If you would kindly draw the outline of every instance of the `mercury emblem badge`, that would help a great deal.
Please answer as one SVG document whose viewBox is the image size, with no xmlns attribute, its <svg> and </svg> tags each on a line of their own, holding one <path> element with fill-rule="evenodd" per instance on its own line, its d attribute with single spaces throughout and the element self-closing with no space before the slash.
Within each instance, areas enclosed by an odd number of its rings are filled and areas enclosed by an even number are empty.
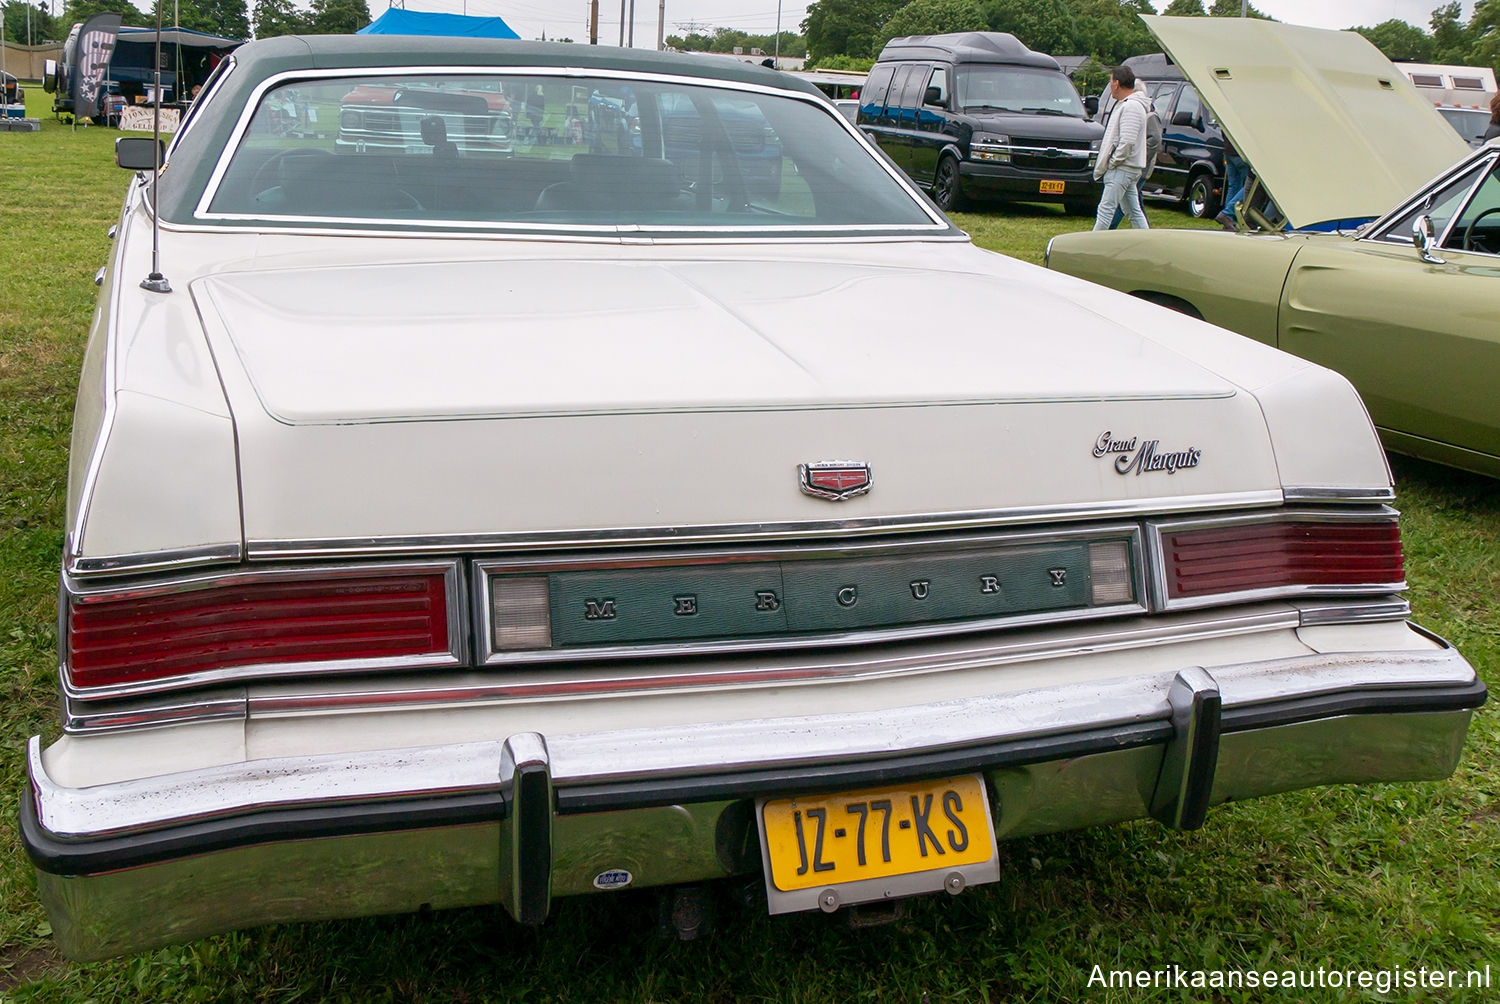
<svg viewBox="0 0 1500 1004">
<path fill-rule="evenodd" d="M 872 473 L 869 464 L 846 461 L 826 461 L 798 465 L 800 489 L 803 493 L 837 502 L 867 493 L 872 485 Z"/>
</svg>

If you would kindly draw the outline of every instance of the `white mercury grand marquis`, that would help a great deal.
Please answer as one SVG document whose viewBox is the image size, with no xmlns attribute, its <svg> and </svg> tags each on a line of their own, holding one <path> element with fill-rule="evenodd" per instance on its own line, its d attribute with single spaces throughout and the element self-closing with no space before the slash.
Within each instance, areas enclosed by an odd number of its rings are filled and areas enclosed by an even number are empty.
<svg viewBox="0 0 1500 1004">
<path fill-rule="evenodd" d="M 1459 652 L 1410 622 L 1391 478 L 1370 420 L 1348 382 L 1328 370 L 1131 297 L 977 249 L 815 90 L 787 75 L 712 59 L 581 46 L 376 37 L 277 38 L 244 46 L 223 62 L 174 139 L 156 181 L 152 140 L 121 141 L 130 183 L 87 347 L 74 427 L 60 609 L 64 734 L 48 747 L 32 739 L 21 828 L 60 949 L 93 959 L 243 926 L 500 902 L 522 924 L 542 923 L 554 898 L 761 875 L 770 912 L 840 908 L 997 880 L 997 840 L 1146 817 L 1189 830 L 1217 803 L 1321 784 L 1446 777 L 1486 690 Z M 511 124 L 478 108 L 539 109 L 498 156 L 474 132 Z M 404 139 L 361 145 L 360 130 Z"/>
</svg>

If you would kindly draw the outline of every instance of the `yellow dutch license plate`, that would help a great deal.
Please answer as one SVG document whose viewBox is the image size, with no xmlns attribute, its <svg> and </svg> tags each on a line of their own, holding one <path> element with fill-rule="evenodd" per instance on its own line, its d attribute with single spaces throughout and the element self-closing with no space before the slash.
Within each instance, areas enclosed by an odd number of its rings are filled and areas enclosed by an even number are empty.
<svg viewBox="0 0 1500 1004">
<path fill-rule="evenodd" d="M 771 800 L 762 805 L 762 823 L 771 882 L 775 889 L 786 892 L 938 870 L 947 875 L 956 867 L 986 863 L 994 857 L 995 847 L 986 793 L 979 776 L 965 776 L 938 781 L 905 784 L 853 792 Z"/>
<path fill-rule="evenodd" d="M 1040 193 L 1045 194 L 1063 194 L 1065 191 L 1065 182 L 1060 180 L 1040 180 Z"/>
</svg>

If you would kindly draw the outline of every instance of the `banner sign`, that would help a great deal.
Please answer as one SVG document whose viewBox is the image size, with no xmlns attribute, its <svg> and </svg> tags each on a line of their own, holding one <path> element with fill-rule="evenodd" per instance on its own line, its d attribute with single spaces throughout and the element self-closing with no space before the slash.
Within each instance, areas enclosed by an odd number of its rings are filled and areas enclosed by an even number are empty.
<svg viewBox="0 0 1500 1004">
<path fill-rule="evenodd" d="M 76 69 L 72 76 L 72 98 L 75 117 L 91 118 L 102 114 L 105 85 L 121 19 L 119 13 L 100 13 L 90 18 L 81 26 L 76 45 Z"/>
</svg>

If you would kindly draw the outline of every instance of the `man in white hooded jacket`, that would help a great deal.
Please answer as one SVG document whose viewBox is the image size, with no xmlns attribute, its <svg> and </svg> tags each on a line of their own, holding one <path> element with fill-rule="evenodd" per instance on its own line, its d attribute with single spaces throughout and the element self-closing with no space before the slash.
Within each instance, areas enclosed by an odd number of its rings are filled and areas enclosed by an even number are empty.
<svg viewBox="0 0 1500 1004">
<path fill-rule="evenodd" d="M 1133 228 L 1149 228 L 1135 183 L 1146 166 L 1147 153 L 1146 144 L 1147 118 L 1150 108 L 1150 99 L 1144 92 L 1136 90 L 1134 73 L 1128 66 L 1114 68 L 1109 85 L 1110 95 L 1116 102 L 1111 111 L 1094 172 L 1095 178 L 1104 180 L 1104 189 L 1096 215 L 1095 230 L 1109 229 L 1117 207 L 1122 205 Z"/>
</svg>

